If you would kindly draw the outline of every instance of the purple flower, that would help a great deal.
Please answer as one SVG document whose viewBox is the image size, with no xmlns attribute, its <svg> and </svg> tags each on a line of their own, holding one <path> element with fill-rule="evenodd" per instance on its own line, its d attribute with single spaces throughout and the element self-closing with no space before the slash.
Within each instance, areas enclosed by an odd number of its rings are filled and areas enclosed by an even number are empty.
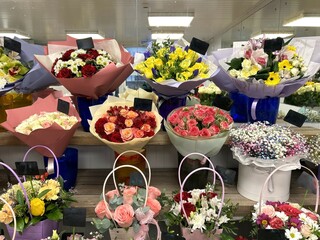
<svg viewBox="0 0 320 240">
<path fill-rule="evenodd" d="M 154 68 L 152 68 L 152 72 L 155 77 L 158 77 L 158 73 L 156 69 Z"/>
<path fill-rule="evenodd" d="M 295 217 L 291 217 L 288 222 L 288 228 L 292 227 L 297 228 L 300 232 L 300 230 L 302 223 L 299 219 Z"/>
<path fill-rule="evenodd" d="M 197 69 L 193 71 L 193 77 L 195 77 L 199 74 L 199 70 Z"/>
<path fill-rule="evenodd" d="M 186 46 L 185 46 L 184 50 L 187 51 L 188 51 L 189 47 L 189 45 L 188 45 Z"/>
<path fill-rule="evenodd" d="M 196 62 L 201 63 L 202 61 L 202 57 L 199 57 L 196 61 Z"/>
<path fill-rule="evenodd" d="M 256 221 L 257 224 L 264 228 L 265 228 L 269 225 L 270 217 L 264 213 L 260 214 L 262 215 L 259 215 Z"/>
<path fill-rule="evenodd" d="M 144 51 L 144 56 L 146 60 L 148 58 L 151 57 L 151 52 L 149 51 L 145 52 Z"/>
<path fill-rule="evenodd" d="M 174 52 L 176 48 L 174 46 L 170 46 L 170 52 Z"/>
</svg>

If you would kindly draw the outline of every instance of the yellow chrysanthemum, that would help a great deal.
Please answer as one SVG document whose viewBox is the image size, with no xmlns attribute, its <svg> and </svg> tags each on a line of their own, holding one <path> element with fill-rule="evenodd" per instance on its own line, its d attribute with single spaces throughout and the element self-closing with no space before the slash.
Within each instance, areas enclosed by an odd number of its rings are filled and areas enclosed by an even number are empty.
<svg viewBox="0 0 320 240">
<path fill-rule="evenodd" d="M 35 216 L 42 216 L 45 212 L 45 204 L 43 200 L 42 202 L 42 200 L 38 198 L 35 198 L 31 200 L 30 205 L 30 210 L 32 215 Z"/>
<path fill-rule="evenodd" d="M 279 66 L 279 70 L 289 70 L 293 67 L 289 61 L 290 60 L 284 60 L 280 62 L 279 61 L 278 68 Z"/>
<path fill-rule="evenodd" d="M 265 82 L 266 85 L 269 86 L 274 86 L 280 83 L 280 77 L 278 73 L 276 71 L 276 73 L 274 72 L 270 72 L 269 75 L 268 79 Z"/>
<path fill-rule="evenodd" d="M 58 195 L 60 191 L 60 185 L 58 181 L 52 179 L 48 179 L 43 186 L 39 191 L 40 194 L 43 191 L 50 189 L 50 191 L 45 195 L 41 198 L 46 200 L 48 201 L 55 200 L 59 199 L 58 198 Z"/>
</svg>

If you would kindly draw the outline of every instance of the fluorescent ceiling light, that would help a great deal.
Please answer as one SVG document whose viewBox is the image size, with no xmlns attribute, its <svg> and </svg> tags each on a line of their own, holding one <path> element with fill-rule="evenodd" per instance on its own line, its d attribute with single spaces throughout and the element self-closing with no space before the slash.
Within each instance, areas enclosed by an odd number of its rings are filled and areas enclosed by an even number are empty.
<svg viewBox="0 0 320 240">
<path fill-rule="evenodd" d="M 97 33 L 67 33 L 68 36 L 78 39 L 82 39 L 91 37 L 93 39 L 104 39 L 104 38 L 101 34 Z"/>
<path fill-rule="evenodd" d="M 30 39 L 30 36 L 27 34 L 22 33 L 18 31 L 12 30 L 2 30 L 4 31 L 0 31 L 0 37 L 5 37 L 12 38 L 16 37 L 22 39 Z"/>
<path fill-rule="evenodd" d="M 293 33 L 280 33 L 282 32 L 276 33 L 269 33 L 268 32 L 264 33 L 254 34 L 252 38 L 256 39 L 263 38 L 270 39 L 274 39 L 278 37 L 285 38 L 286 38 L 293 35 Z"/>
<path fill-rule="evenodd" d="M 164 14 L 158 13 L 150 13 L 148 17 L 149 26 L 154 27 L 189 27 L 194 17 L 193 14 L 188 13 L 184 14 L 178 13 L 162 13 Z"/>
<path fill-rule="evenodd" d="M 301 15 L 297 17 L 286 22 L 283 26 L 290 27 L 320 27 L 320 15 L 305 14 L 301 14 Z"/>
<path fill-rule="evenodd" d="M 173 40 L 180 39 L 182 38 L 184 34 L 182 33 L 152 33 L 151 36 L 152 40 L 161 39 L 169 39 Z"/>
</svg>

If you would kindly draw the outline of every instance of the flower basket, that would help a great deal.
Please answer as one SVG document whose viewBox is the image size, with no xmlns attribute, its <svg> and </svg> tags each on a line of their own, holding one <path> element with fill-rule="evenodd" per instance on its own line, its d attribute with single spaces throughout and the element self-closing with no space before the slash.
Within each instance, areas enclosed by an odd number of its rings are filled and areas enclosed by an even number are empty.
<svg viewBox="0 0 320 240">
<path fill-rule="evenodd" d="M 11 240 L 15 240 L 16 236 L 16 225 L 17 225 L 16 221 L 16 217 L 14 211 L 10 205 L 6 200 L 1 197 L 0 196 L 0 201 L 2 201 L 9 210 L 11 212 L 13 220 L 13 228 L 10 229 L 12 229 L 12 233 L 10 234 L 11 238 Z M 0 237 L 1 239 L 1 235 Z"/>
<path fill-rule="evenodd" d="M 293 203 L 277 201 L 269 201 L 263 202 L 263 199 L 270 199 L 264 196 L 264 190 L 267 186 L 268 182 L 275 173 L 283 168 L 288 168 L 292 164 L 286 164 L 278 167 L 270 173 L 263 185 L 260 192 L 259 201 L 255 206 L 255 210 L 252 216 L 253 226 L 258 229 L 258 239 L 262 240 L 279 239 L 283 240 L 290 239 L 302 239 L 306 240 L 317 239 L 320 233 L 319 229 L 320 219 L 318 213 L 317 215 L 319 200 L 319 183 L 317 178 L 313 171 L 304 166 L 300 166 L 308 171 L 309 171 L 315 180 L 316 186 L 316 200 L 314 212 L 304 208 L 297 203 Z"/>
<path fill-rule="evenodd" d="M 127 229 L 128 230 L 122 228 L 110 229 L 109 231 L 110 239 L 113 240 L 125 240 L 132 239 L 135 234 L 133 228 L 134 227 L 131 227 Z M 151 239 L 150 238 L 148 234 L 144 239 L 147 240 Z"/>
</svg>

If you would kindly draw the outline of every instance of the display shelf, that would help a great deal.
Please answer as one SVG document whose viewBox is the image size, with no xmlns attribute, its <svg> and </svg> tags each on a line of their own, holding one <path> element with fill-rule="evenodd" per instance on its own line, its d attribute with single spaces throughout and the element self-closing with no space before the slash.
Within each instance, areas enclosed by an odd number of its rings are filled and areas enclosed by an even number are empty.
<svg viewBox="0 0 320 240">
<path fill-rule="evenodd" d="M 86 132 L 79 128 L 74 135 L 70 141 L 69 145 L 84 146 L 101 146 L 105 145 L 105 144 L 92 135 L 90 132 Z M 17 138 L 10 132 L 0 132 L 0 146 L 21 145 L 26 145 Z M 169 137 L 165 131 L 160 131 L 149 141 L 148 145 L 166 145 L 171 144 Z M 302 127 L 300 128 L 296 127 L 292 127 L 293 130 L 307 137 L 314 136 L 312 135 L 320 134 L 320 129 L 312 127 Z"/>
</svg>

